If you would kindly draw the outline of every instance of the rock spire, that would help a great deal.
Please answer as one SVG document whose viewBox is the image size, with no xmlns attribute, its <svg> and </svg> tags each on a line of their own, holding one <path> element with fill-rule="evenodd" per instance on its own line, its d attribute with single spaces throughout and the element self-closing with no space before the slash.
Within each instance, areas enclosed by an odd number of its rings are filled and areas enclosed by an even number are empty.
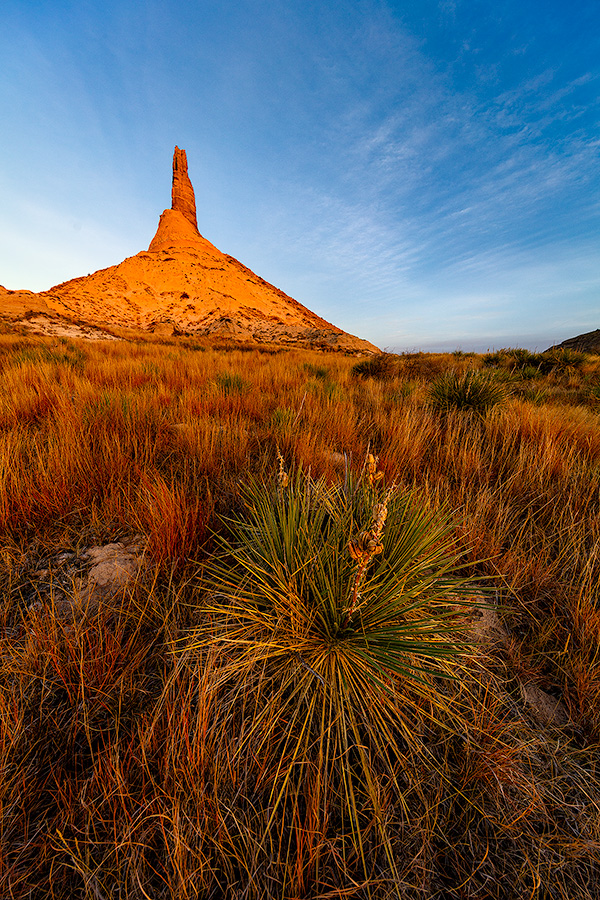
<svg viewBox="0 0 600 900">
<path fill-rule="evenodd" d="M 195 195 L 188 173 L 186 151 L 175 146 L 173 160 L 172 199 L 172 209 L 181 212 L 190 223 L 198 230 L 196 214 Z"/>
<path fill-rule="evenodd" d="M 373 345 L 345 333 L 267 282 L 234 258 L 222 252 L 198 232 L 194 192 L 188 175 L 186 152 L 175 146 L 173 161 L 172 208 L 162 211 L 157 230 L 148 249 L 94 274 L 70 280 L 42 293 L 8 291 L 0 286 L 0 324 L 8 317 L 21 323 L 30 312 L 40 313 L 36 318 L 47 322 L 76 320 L 87 323 L 88 336 L 97 335 L 96 328 L 108 326 L 149 330 L 159 334 L 196 334 L 220 340 L 307 347 L 361 354 L 378 352 Z"/>
</svg>

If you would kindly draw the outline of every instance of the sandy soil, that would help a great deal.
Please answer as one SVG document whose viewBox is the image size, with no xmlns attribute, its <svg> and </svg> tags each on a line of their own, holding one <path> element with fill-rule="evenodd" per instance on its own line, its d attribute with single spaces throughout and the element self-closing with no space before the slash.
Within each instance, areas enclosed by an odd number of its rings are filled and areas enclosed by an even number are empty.
<svg viewBox="0 0 600 900">
<path fill-rule="evenodd" d="M 93 340 L 119 340 L 121 339 L 100 328 L 86 324 L 78 325 L 69 322 L 61 318 L 42 315 L 38 315 L 33 317 L 17 320 L 14 324 L 22 327 L 34 334 Z"/>
</svg>

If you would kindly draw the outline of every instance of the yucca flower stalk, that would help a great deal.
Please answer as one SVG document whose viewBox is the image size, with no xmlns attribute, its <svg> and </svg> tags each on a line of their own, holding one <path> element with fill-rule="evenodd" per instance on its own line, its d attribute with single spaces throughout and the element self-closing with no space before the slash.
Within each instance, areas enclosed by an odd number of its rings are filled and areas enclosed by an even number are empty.
<svg viewBox="0 0 600 900">
<path fill-rule="evenodd" d="M 289 485 L 289 477 L 285 469 L 285 462 L 280 450 L 277 446 L 278 469 L 277 478 L 277 486 L 279 492 L 283 490 Z"/>
<path fill-rule="evenodd" d="M 378 483 L 382 481 L 384 473 L 377 470 L 378 458 L 368 453 L 365 467 L 366 479 L 370 488 L 374 493 L 374 501 L 372 513 L 372 519 L 370 527 L 348 542 L 348 550 L 352 558 L 357 561 L 357 568 L 352 587 L 350 603 L 342 625 L 342 630 L 347 626 L 356 608 L 359 598 L 359 588 L 368 567 L 373 558 L 383 552 L 384 548 L 381 538 L 387 515 L 389 501 L 395 491 L 395 485 L 385 491 L 379 502 L 375 493 Z"/>
</svg>

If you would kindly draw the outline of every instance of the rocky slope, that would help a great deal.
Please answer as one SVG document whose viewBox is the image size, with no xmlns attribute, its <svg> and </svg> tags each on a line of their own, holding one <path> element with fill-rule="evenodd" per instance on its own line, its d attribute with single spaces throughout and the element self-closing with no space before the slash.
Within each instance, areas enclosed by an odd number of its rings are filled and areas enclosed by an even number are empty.
<svg viewBox="0 0 600 900">
<path fill-rule="evenodd" d="M 596 330 L 567 339 L 561 343 L 548 349 L 571 349 L 600 355 L 600 328 Z"/>
<path fill-rule="evenodd" d="M 18 319 L 22 317 L 26 314 L 33 311 L 46 314 L 51 313 L 51 309 L 39 294 L 25 290 L 9 290 L 0 284 L 0 312 L 2 316 L 10 320 Z"/>
<path fill-rule="evenodd" d="M 194 191 L 188 175 L 186 152 L 176 146 L 173 161 L 172 207 L 161 214 L 157 231 L 148 248 L 116 265 L 58 285 L 40 294 L 19 291 L 19 302 L 32 309 L 45 309 L 66 317 L 98 326 L 116 326 L 226 337 L 236 340 L 291 344 L 361 353 L 376 352 L 374 345 L 348 334 L 323 319 L 257 275 L 236 259 L 220 251 L 198 232 Z M 3 294 L 0 298 L 0 310 L 4 302 Z"/>
</svg>

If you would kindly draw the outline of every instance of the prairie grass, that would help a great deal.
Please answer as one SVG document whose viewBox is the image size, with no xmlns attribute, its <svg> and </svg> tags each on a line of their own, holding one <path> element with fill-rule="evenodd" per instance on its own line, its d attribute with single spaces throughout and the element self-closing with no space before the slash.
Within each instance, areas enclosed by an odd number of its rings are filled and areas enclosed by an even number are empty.
<svg viewBox="0 0 600 900">
<path fill-rule="evenodd" d="M 0 574 L 4 598 L 0 614 L 0 896 L 10 898 L 383 898 L 596 898 L 600 874 L 600 428 L 590 386 L 600 383 L 600 361 L 592 356 L 533 377 L 486 365 L 491 378 L 517 379 L 546 392 L 534 402 L 515 390 L 492 416 L 437 415 L 427 402 L 431 383 L 442 374 L 484 368 L 482 357 L 409 354 L 396 358 L 391 378 L 352 374 L 356 361 L 340 354 L 206 347 L 189 339 L 78 342 L 4 334 L 0 336 Z M 147 543 L 147 565 L 135 583 L 69 624 L 51 594 L 40 599 L 38 571 L 59 553 L 141 535 Z M 436 645 L 461 652 L 428 661 L 422 683 L 398 648 L 398 636 L 416 618 Z M 431 555 L 399 570 L 400 526 L 412 518 L 422 524 Z M 433 606 L 408 614 L 395 606 L 422 590 L 434 607 L 439 589 L 459 630 L 447 633 Z M 287 527 L 278 576 L 259 573 L 281 524 Z M 369 455 L 380 457 L 374 470 L 367 502 L 351 492 Z M 454 584 L 445 584 L 434 557 L 451 549 Z M 475 576 L 493 609 L 478 611 L 467 588 Z M 398 590 L 380 622 L 383 576 Z M 561 708 L 553 717 L 529 700 L 535 691 Z M 383 483 L 397 485 L 383 521 L 374 507 L 386 500 Z M 270 487 L 281 453 L 289 486 Z M 284 491 L 296 498 L 293 533 Z M 320 620 L 316 595 L 334 605 Z M 481 637 L 488 614 L 496 624 Z M 387 631 L 377 643 L 368 629 Z"/>
</svg>

